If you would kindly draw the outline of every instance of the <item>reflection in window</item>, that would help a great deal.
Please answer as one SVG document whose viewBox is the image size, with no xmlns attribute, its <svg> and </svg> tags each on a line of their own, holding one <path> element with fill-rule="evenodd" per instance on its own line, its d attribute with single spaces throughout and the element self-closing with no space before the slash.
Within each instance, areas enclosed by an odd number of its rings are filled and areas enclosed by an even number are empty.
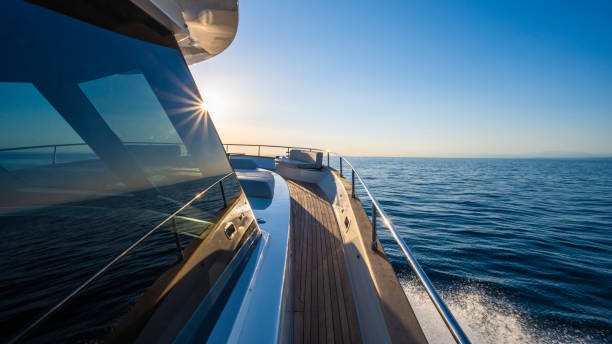
<svg viewBox="0 0 612 344">
<path fill-rule="evenodd" d="M 90 160 L 98 158 L 93 152 L 64 120 L 61 116 L 45 99 L 31 83 L 16 83 L 0 82 L 0 128 L 2 128 L 2 138 L 0 142 L 0 167 L 10 171 L 20 170 L 36 166 L 43 166 L 85 160 Z M 37 148 L 27 148 L 33 146 Z M 74 144 L 69 146 L 65 144 Z"/>
<path fill-rule="evenodd" d="M 0 59 L 0 216 L 0 251 L 6 259 L 0 260 L 0 291 L 2 327 L 18 330 L 58 301 L 119 253 L 221 177 L 232 171 L 208 114 L 187 107 L 183 100 L 198 94 L 183 58 L 175 46 L 154 44 L 144 39 L 134 39 L 26 2 L 10 1 L 0 3 L 1 13 L 10 13 L 0 21 L 3 49 Z M 131 275 L 163 270 L 176 256 L 171 228 L 167 226 L 147 247 L 139 264 L 114 273 L 96 293 L 113 290 L 111 305 L 131 303 L 155 278 L 130 279 Z M 219 185 L 181 212 L 176 227 L 183 239 L 203 238 L 242 191 L 233 175 L 223 182 L 224 195 Z M 91 326 L 79 322 L 77 316 L 44 330 L 57 336 L 53 340 L 95 330 L 103 332 L 127 309 L 96 304 L 94 297 L 86 307 L 91 313 L 106 312 L 106 318 Z M 153 42 L 173 40 L 173 36 L 162 28 L 145 27 Z M 122 2 L 121 11 L 136 11 L 135 19 L 147 17 L 129 2 Z M 140 28 L 143 23 L 129 23 L 121 29 L 129 31 L 130 25 Z M 25 150 L 13 149 L 27 146 L 49 146 Z M 103 6 L 95 9 L 113 11 L 115 6 Z M 0 341 L 8 338 L 15 333 L 2 333 Z M 129 290 L 116 291 L 128 282 Z"/>
<path fill-rule="evenodd" d="M 176 221 L 176 230 L 180 233 L 199 238 L 204 238 L 219 220 L 217 211 L 227 205 L 232 204 L 236 201 L 240 190 L 239 183 L 235 176 L 231 176 L 221 181 L 215 188 L 222 192 L 210 192 L 195 201 L 178 214 Z M 200 219 L 208 219 L 205 221 Z"/>
<path fill-rule="evenodd" d="M 131 156 L 138 164 L 151 184 L 158 187 L 202 178 L 202 173 L 193 162 L 175 129 L 144 76 L 137 71 L 132 71 L 128 74 L 117 74 L 81 83 L 80 87 L 104 120 L 121 141 Z"/>
<path fill-rule="evenodd" d="M 119 138 L 124 142 L 171 143 L 181 143 L 181 140 L 157 98 L 143 75 L 139 71 L 135 70 L 128 74 L 116 74 L 93 80 L 80 83 L 80 87 L 102 117 Z"/>
</svg>

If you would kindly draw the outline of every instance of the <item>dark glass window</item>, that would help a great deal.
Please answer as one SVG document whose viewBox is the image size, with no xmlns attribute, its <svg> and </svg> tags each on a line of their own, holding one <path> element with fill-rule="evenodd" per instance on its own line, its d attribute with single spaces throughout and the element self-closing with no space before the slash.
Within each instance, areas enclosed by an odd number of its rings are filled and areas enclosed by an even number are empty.
<svg viewBox="0 0 612 344">
<path fill-rule="evenodd" d="M 104 6 L 98 1 L 86 2 L 71 9 L 84 15 L 76 18 L 28 2 L 1 1 L 0 39 L 3 47 L 0 56 L 0 253 L 0 326 L 3 330 L 0 339 L 5 340 L 61 299 L 123 250 L 218 180 L 233 172 L 208 114 L 200 108 L 201 101 L 188 69 L 170 33 L 151 23 L 151 19 L 132 5 Z M 74 340 L 103 337 L 117 320 L 144 291 L 177 257 L 172 225 L 154 235 L 128 258 L 77 300 L 85 306 L 72 306 L 63 311 L 65 315 L 49 322 L 40 340 L 63 338 Z M 231 176 L 223 181 L 224 195 L 217 186 L 181 212 L 174 222 L 183 246 L 193 240 L 204 240 L 229 207 L 243 195 L 237 180 Z M 80 19 L 106 24 L 102 28 Z"/>
</svg>

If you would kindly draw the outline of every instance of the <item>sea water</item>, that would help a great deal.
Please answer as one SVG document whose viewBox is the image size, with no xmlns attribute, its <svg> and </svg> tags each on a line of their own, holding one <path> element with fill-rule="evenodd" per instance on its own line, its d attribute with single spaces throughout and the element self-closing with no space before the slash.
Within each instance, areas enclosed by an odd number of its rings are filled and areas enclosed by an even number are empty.
<svg viewBox="0 0 612 344">
<path fill-rule="evenodd" d="M 466 333 L 474 343 L 595 343 L 612 342 L 612 159 L 454 159 L 400 158 L 350 158 L 353 163 L 396 226 Z M 380 222 L 379 236 L 400 277 L 400 281 L 431 344 L 453 342 L 433 305 L 404 260 L 402 254 Z M 357 190 L 369 215 L 371 206 L 362 190 Z"/>
</svg>

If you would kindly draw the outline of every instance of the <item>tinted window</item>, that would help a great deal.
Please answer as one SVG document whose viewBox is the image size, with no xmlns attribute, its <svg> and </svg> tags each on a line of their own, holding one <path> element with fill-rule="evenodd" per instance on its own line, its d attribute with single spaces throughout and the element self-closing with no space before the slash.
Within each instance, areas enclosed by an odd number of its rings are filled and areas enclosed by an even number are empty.
<svg viewBox="0 0 612 344">
<path fill-rule="evenodd" d="M 0 327 L 4 329 L 1 338 L 6 339 L 61 299 L 109 261 L 208 187 L 232 171 L 210 118 L 200 107 L 200 97 L 181 54 L 172 42 L 172 35 L 158 27 L 145 29 L 150 19 L 142 13 L 131 17 L 124 12 L 138 10 L 130 5 L 119 6 L 126 18 L 146 18 L 139 22 L 116 21 L 117 30 L 111 31 L 36 5 L 19 1 L 2 1 L 1 6 L 0 37 L 3 47 L 0 57 L 0 227 L 2 238 L 0 245 Z M 66 315 L 51 321 L 40 339 L 68 338 L 75 340 L 102 336 L 177 256 L 172 225 L 154 235 L 128 258 L 81 296 L 78 301 L 85 306 L 62 310 Z M 174 223 L 183 247 L 193 239 L 203 240 L 223 217 L 227 209 L 242 196 L 241 188 L 233 175 L 223 181 L 224 195 L 218 185 L 181 212 Z M 142 34 L 121 35 L 132 30 Z"/>
</svg>

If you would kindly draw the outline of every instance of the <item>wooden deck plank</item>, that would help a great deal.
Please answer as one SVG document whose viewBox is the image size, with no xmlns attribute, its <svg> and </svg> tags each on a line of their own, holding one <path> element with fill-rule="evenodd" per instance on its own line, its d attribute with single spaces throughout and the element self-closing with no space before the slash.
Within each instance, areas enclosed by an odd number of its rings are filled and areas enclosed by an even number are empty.
<svg viewBox="0 0 612 344">
<path fill-rule="evenodd" d="M 319 283 L 321 295 L 319 297 L 319 305 L 322 316 L 319 317 L 320 331 L 320 343 L 327 343 L 327 333 L 333 329 L 328 328 L 327 320 L 332 310 L 328 311 L 326 305 L 326 291 L 325 276 L 326 272 L 325 255 L 324 247 L 323 246 L 326 228 L 322 224 L 320 218 L 316 219 L 319 238 L 318 243 L 318 258 L 320 270 L 319 279 Z M 317 210 L 317 200 L 310 198 L 311 207 L 314 209 L 316 214 L 320 214 Z"/>
<path fill-rule="evenodd" d="M 292 230 L 295 240 L 294 264 L 299 265 L 295 267 L 295 285 L 294 330 L 294 341 L 306 343 L 361 343 L 360 330 L 339 235 L 339 229 L 332 210 L 323 193 L 316 185 L 292 181 L 288 181 L 291 197 Z"/>
<path fill-rule="evenodd" d="M 338 263 L 337 250 L 340 244 L 337 231 L 330 231 L 329 236 L 329 245 L 331 261 L 331 265 L 330 270 L 332 283 L 330 287 L 333 294 L 335 290 L 335 297 L 333 298 L 335 311 L 334 315 L 335 341 L 338 343 L 349 342 L 348 325 L 345 318 L 338 315 L 346 313 L 343 296 L 340 278 Z M 327 224 L 332 227 L 333 223 L 329 219 Z"/>
<path fill-rule="evenodd" d="M 331 272 L 333 269 L 332 250 L 329 244 L 331 240 L 330 238 L 331 232 L 328 228 L 332 228 L 329 217 L 323 217 L 321 220 L 323 240 L 321 242 L 323 252 L 324 276 L 324 283 L 326 314 L 327 342 L 334 342 L 334 334 L 339 328 L 334 327 L 333 318 L 334 314 L 339 310 L 336 308 L 332 308 L 331 291 L 331 283 L 330 279 L 333 277 Z M 317 211 L 324 215 L 326 212 L 326 204 L 322 198 L 321 201 L 316 202 Z M 321 195 L 316 196 L 321 197 Z"/>
<path fill-rule="evenodd" d="M 296 251 L 296 256 L 299 256 L 299 261 L 296 262 L 296 264 L 300 265 L 300 269 L 299 274 L 295 275 L 300 277 L 299 278 L 300 283 L 296 283 L 296 285 L 299 285 L 299 290 L 297 294 L 299 298 L 299 310 L 304 311 L 304 298 L 306 285 L 305 280 L 306 282 L 306 264 L 303 263 L 306 258 L 306 251 L 304 247 L 308 244 L 307 241 L 307 237 L 306 233 L 302 231 L 299 235 L 300 237 L 300 244 Z M 301 207 L 295 205 L 296 212 L 294 218 L 295 225 L 297 225 L 297 221 L 305 215 L 305 210 Z"/>
<path fill-rule="evenodd" d="M 336 321 L 340 324 L 335 327 L 337 335 L 337 343 L 351 343 L 348 320 L 346 316 L 340 316 L 340 314 L 347 314 L 341 280 L 343 276 L 346 276 L 346 272 L 341 274 L 338 261 L 342 258 L 342 266 L 344 266 L 344 259 L 341 244 L 339 240 L 339 234 L 336 222 L 332 209 L 328 206 L 327 202 L 323 200 L 319 206 L 324 224 L 327 228 L 334 228 L 335 230 L 326 231 L 331 242 L 330 253 L 330 273 L 333 275 L 335 288 L 330 290 L 337 290 L 334 294 L 336 302 L 334 309 L 334 313 L 337 317 Z M 320 189 L 316 187 L 317 195 L 323 199 L 325 197 Z M 360 329 L 356 327 L 358 331 Z"/>
<path fill-rule="evenodd" d="M 297 279 L 294 284 L 294 291 L 295 295 L 294 300 L 294 325 L 293 342 L 296 344 L 302 344 L 304 341 L 304 295 L 303 293 L 304 283 L 296 283 L 302 279 L 303 279 L 304 269 L 302 262 L 303 254 L 303 247 L 306 239 L 303 231 L 295 231 L 291 233 L 294 239 L 294 250 L 295 268 L 294 272 Z M 292 228 L 297 225 L 297 219 L 301 218 L 302 209 L 297 205 L 295 200 L 291 199 L 291 224 Z"/>
<path fill-rule="evenodd" d="M 323 343 L 328 343 L 333 342 L 333 335 L 332 312 L 330 300 L 328 274 L 329 269 L 328 262 L 328 254 L 326 242 L 327 240 L 327 233 L 329 232 L 324 224 L 324 219 L 317 218 L 317 225 L 320 237 L 318 245 L 319 249 L 320 271 L 320 282 L 322 294 L 320 298 L 320 306 L 323 310 L 324 317 L 321 317 L 320 323 L 324 324 L 323 325 L 322 337 L 321 335 L 319 340 Z M 321 207 L 322 209 L 321 202 L 317 199 L 311 199 L 310 206 L 314 209 L 316 213 L 322 214 Z"/>
<path fill-rule="evenodd" d="M 297 231 L 292 233 L 291 232 L 292 236 L 294 245 L 294 256 L 295 262 L 294 267 L 294 272 L 296 276 L 300 276 L 302 268 L 301 259 L 301 255 L 295 253 L 301 252 L 302 238 L 302 232 Z M 301 284 L 294 284 L 294 292 L 296 295 L 294 305 L 294 311 L 303 311 L 302 298 L 300 298 L 301 292 Z M 299 207 L 293 206 L 294 200 L 291 200 L 292 205 L 291 208 L 291 226 L 295 226 L 298 217 L 297 212 L 299 211 Z"/>
<path fill-rule="evenodd" d="M 319 296 L 320 292 L 319 281 L 319 272 L 320 268 L 319 259 L 318 244 L 319 240 L 318 235 L 319 231 L 316 225 L 315 218 L 309 214 L 307 214 L 307 224 L 306 230 L 310 230 L 313 239 L 308 253 L 311 259 L 313 271 L 310 281 L 312 286 L 311 312 L 312 332 L 313 343 L 320 343 L 320 326 L 319 319 L 322 314 L 319 308 Z M 305 209 L 311 208 L 308 196 L 303 198 L 303 205 Z"/>
<path fill-rule="evenodd" d="M 298 224 L 292 229 L 295 231 L 299 230 L 303 231 L 308 241 L 307 245 L 304 248 L 304 253 L 305 257 L 304 262 L 307 273 L 304 275 L 305 279 L 303 282 L 306 290 L 304 300 L 305 307 L 304 316 L 305 325 L 304 330 L 304 343 L 312 343 L 313 326 L 311 326 L 313 318 L 312 315 L 312 302 L 313 296 L 312 289 L 313 277 L 312 279 L 313 269 L 312 255 L 309 253 L 312 246 L 313 231 L 308 231 L 304 228 L 309 228 L 309 220 L 303 204 L 303 193 L 297 188 L 293 188 L 296 189 L 292 193 L 299 202 L 300 207 L 304 210 L 302 213 L 303 218 L 299 219 Z"/>
<path fill-rule="evenodd" d="M 313 322 L 316 324 L 316 334 L 312 335 L 317 337 L 317 343 L 325 343 L 325 314 L 323 292 L 323 284 L 322 273 L 323 267 L 321 261 L 321 253 L 320 248 L 321 236 L 321 232 L 319 224 L 315 216 L 318 215 L 313 210 L 312 197 L 305 197 L 305 206 L 314 216 L 309 216 L 310 224 L 309 228 L 313 231 L 315 240 L 313 241 L 312 254 L 313 255 L 316 273 L 313 280 L 314 284 L 313 285 L 316 291 L 316 295 L 314 296 L 312 310 L 313 308 L 313 315 L 317 320 Z"/>
<path fill-rule="evenodd" d="M 304 313 L 300 311 L 301 312 L 294 312 L 294 339 L 293 343 L 296 344 L 302 344 L 303 342 L 303 315 Z"/>
<path fill-rule="evenodd" d="M 311 325 L 307 335 L 310 336 L 310 341 L 305 343 L 319 343 L 318 334 L 318 312 L 317 303 L 318 299 L 317 290 L 317 270 L 318 272 L 315 246 L 316 248 L 316 230 L 313 230 L 314 226 L 312 215 L 311 217 L 307 210 L 303 220 L 305 225 L 304 230 L 308 231 L 308 235 L 310 236 L 310 243 L 307 249 L 308 260 L 309 262 L 310 274 L 307 281 L 310 285 L 311 292 L 310 294 L 310 298 L 304 301 L 310 303 L 310 312 L 306 315 L 309 319 Z M 308 207 L 306 203 L 306 195 L 303 190 L 300 190 L 301 205 L 306 211 Z"/>
<path fill-rule="evenodd" d="M 355 343 L 356 342 L 361 342 L 361 335 L 359 327 L 351 325 L 351 322 L 358 322 L 357 317 L 356 310 L 353 303 L 353 297 L 348 278 L 339 278 L 339 282 L 345 286 L 341 289 L 341 293 L 337 294 L 342 295 L 346 305 L 347 304 L 353 305 L 353 307 L 345 307 L 344 311 L 347 315 L 347 321 L 345 329 L 348 333 L 350 337 L 349 341 L 347 337 L 347 342 Z M 336 230 L 330 232 L 334 234 L 338 241 L 335 247 L 335 253 L 338 260 L 341 260 L 341 266 L 345 268 L 344 254 L 340 242 L 340 235 L 331 207 L 327 207 L 328 212 L 325 217 L 326 219 L 333 220 L 334 224 L 333 225 Z M 338 276 L 343 277 L 340 272 Z"/>
</svg>

